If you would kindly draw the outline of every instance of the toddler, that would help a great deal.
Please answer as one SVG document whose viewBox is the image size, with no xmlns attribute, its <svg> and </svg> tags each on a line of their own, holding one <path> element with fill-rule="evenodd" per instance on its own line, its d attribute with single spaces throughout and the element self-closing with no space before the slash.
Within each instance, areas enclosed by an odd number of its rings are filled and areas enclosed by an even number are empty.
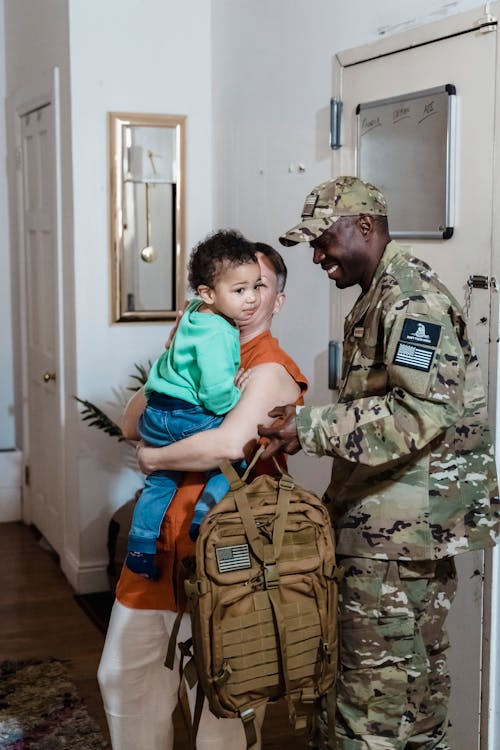
<svg viewBox="0 0 500 750">
<path fill-rule="evenodd" d="M 189 284 L 199 297 L 190 301 L 181 318 L 171 345 L 152 366 L 145 388 L 147 407 L 139 419 L 138 431 L 144 441 L 153 446 L 167 445 L 197 432 L 218 427 L 226 413 L 236 405 L 241 393 L 233 382 L 240 365 L 239 329 L 235 321 L 245 322 L 254 314 L 260 303 L 260 269 L 253 244 L 236 231 L 220 231 L 203 241 L 194 249 L 189 262 Z M 128 542 L 127 567 L 137 573 L 154 580 L 160 575 L 155 560 L 156 542 L 163 518 L 182 479 L 183 472 L 161 470 L 149 475 L 135 507 Z M 200 523 L 208 510 L 226 494 L 229 486 L 225 477 L 217 469 L 207 473 L 208 480 L 196 505 L 190 536 L 194 540 L 197 536 Z"/>
</svg>

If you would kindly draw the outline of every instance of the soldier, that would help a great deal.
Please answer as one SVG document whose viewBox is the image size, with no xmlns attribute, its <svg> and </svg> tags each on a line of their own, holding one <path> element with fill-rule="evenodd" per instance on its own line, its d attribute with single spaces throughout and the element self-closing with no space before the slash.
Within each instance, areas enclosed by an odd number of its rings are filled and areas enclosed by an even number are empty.
<svg viewBox="0 0 500 750">
<path fill-rule="evenodd" d="M 376 750 L 412 748 L 447 750 L 449 676 L 446 664 L 448 641 L 444 625 L 456 589 L 455 554 L 494 546 L 498 530 L 497 479 L 480 371 L 460 306 L 430 267 L 389 238 L 386 200 L 377 188 L 354 177 L 340 177 L 317 186 L 306 198 L 300 223 L 279 238 L 286 247 L 307 241 L 313 249 L 313 260 L 340 289 L 359 284 L 362 292 L 345 322 L 342 377 L 338 403 L 317 407 L 278 406 L 270 414 L 276 423 L 258 432 L 269 439 L 268 456 L 280 449 L 293 454 L 302 448 L 308 455 L 333 456 L 332 481 L 325 494 L 337 539 L 337 550 L 346 575 L 341 586 L 341 670 L 337 687 L 335 738 L 312 741 L 313 746 L 343 750 Z"/>
</svg>

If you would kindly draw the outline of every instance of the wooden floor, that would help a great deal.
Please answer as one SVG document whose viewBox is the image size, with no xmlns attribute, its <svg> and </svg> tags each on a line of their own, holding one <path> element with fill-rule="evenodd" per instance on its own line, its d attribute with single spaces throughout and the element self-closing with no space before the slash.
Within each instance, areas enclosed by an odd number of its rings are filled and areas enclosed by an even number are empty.
<svg viewBox="0 0 500 750">
<path fill-rule="evenodd" d="M 40 543 L 34 529 L 19 523 L 0 523 L 0 547 L 2 551 L 3 564 L 0 568 L 0 659 L 23 659 L 52 657 L 67 661 L 74 682 L 91 715 L 97 722 L 108 739 L 107 727 L 96 679 L 96 673 L 104 641 L 104 637 L 79 606 L 73 598 L 74 593 L 59 567 L 58 558 Z"/>
<path fill-rule="evenodd" d="M 0 660 L 53 657 L 67 661 L 74 682 L 91 715 L 100 726 L 105 736 L 109 739 L 97 681 L 96 674 L 105 637 L 88 618 L 74 599 L 74 592 L 60 569 L 58 559 L 39 540 L 35 530 L 20 523 L 0 523 L 0 548 L 3 554 L 0 570 Z M 305 736 L 295 735 L 288 726 L 284 701 L 268 708 L 263 734 L 263 749 L 268 750 L 304 750 L 307 744 Z M 188 746 L 181 717 L 175 716 L 175 750 L 187 750 Z"/>
</svg>

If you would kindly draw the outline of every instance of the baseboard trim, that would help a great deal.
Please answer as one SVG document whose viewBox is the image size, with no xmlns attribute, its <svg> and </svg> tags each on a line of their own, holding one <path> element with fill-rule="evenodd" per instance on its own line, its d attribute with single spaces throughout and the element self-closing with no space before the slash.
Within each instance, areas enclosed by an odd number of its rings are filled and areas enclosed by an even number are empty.
<svg viewBox="0 0 500 750">
<path fill-rule="evenodd" d="M 60 562 L 62 571 L 77 594 L 85 594 L 109 590 L 109 579 L 107 571 L 108 560 L 97 561 L 90 563 L 79 563 L 75 556 L 71 552 L 66 551 L 61 558 Z"/>
<path fill-rule="evenodd" d="M 23 455 L 20 450 L 0 450 L 0 522 L 15 522 L 22 520 L 22 479 Z"/>
</svg>

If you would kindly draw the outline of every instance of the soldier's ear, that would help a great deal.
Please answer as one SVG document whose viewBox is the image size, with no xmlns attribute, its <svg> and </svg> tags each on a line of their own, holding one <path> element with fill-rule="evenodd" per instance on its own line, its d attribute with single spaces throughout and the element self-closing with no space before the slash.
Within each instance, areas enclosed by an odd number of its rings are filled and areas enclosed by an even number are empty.
<svg viewBox="0 0 500 750">
<path fill-rule="evenodd" d="M 373 230 L 374 224 L 372 217 L 368 215 L 361 215 L 358 220 L 358 225 L 360 229 L 361 233 L 365 240 L 367 240 Z"/>
</svg>

